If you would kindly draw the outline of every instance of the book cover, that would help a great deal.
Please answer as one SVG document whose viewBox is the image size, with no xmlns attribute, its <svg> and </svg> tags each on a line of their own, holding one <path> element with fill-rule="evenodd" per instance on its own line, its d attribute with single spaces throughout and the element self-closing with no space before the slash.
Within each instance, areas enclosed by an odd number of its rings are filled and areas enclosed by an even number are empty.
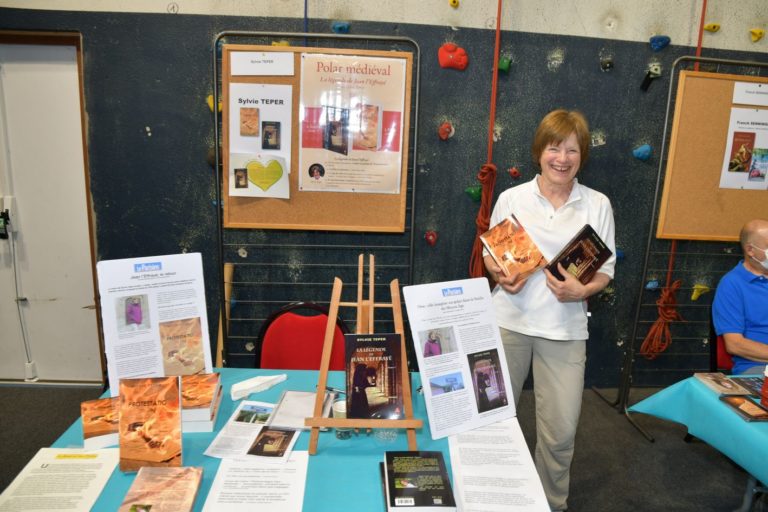
<svg viewBox="0 0 768 512">
<path fill-rule="evenodd" d="M 201 481 L 203 471 L 203 467 L 144 467 L 140 468 L 123 501 L 117 512 L 190 512 L 193 508 Z"/>
<path fill-rule="evenodd" d="M 753 151 L 751 163 L 749 168 L 748 181 L 755 181 L 762 182 L 766 180 L 766 174 L 768 174 L 768 148 L 755 148 Z"/>
<path fill-rule="evenodd" d="M 526 277 L 548 263 L 539 249 L 519 221 L 514 215 L 510 215 L 481 235 L 480 239 L 483 245 L 506 276 L 516 273 L 520 273 L 521 277 Z"/>
<path fill-rule="evenodd" d="M 728 168 L 728 172 L 747 172 L 750 168 L 756 135 L 756 132 L 734 132 L 732 141 L 730 158 Z"/>
<path fill-rule="evenodd" d="M 159 330 L 163 359 L 164 374 L 168 376 L 179 375 L 188 375 L 205 372 L 205 355 L 202 341 L 203 339 L 200 317 L 194 317 L 185 319 L 167 321 L 159 323 Z"/>
<path fill-rule="evenodd" d="M 576 277 L 583 284 L 587 284 L 598 270 L 613 253 L 590 225 L 586 224 L 545 267 L 559 280 L 564 280 L 557 267 L 558 261 L 565 270 Z"/>
<path fill-rule="evenodd" d="M 696 378 L 717 394 L 722 395 L 749 395 L 752 393 L 747 389 L 721 372 L 698 372 L 693 375 Z"/>
<path fill-rule="evenodd" d="M 751 396 L 761 396 L 761 392 L 765 377 L 761 375 L 745 375 L 740 375 L 731 377 L 735 382 L 749 391 Z"/>
<path fill-rule="evenodd" d="M 84 443 L 84 448 L 89 449 L 98 449 L 118 444 L 119 418 L 119 400 L 116 396 L 85 401 L 81 403 L 81 414 Z"/>
<path fill-rule="evenodd" d="M 281 146 L 280 128 L 281 124 L 280 122 L 272 121 L 262 121 L 262 149 L 269 150 L 279 150 Z"/>
<path fill-rule="evenodd" d="M 403 419 L 404 415 L 403 410 L 403 394 L 401 374 L 401 342 L 400 335 L 396 333 L 385 333 L 383 334 L 345 334 L 345 360 L 347 395 L 347 418 Z"/>
<path fill-rule="evenodd" d="M 240 136 L 259 136 L 259 109 L 251 107 L 240 107 Z"/>
<path fill-rule="evenodd" d="M 442 452 L 434 451 L 385 451 L 385 486 L 387 502 L 387 510 L 451 511 L 456 511 L 456 504 L 451 484 L 444 461 Z"/>
<path fill-rule="evenodd" d="M 213 407 L 208 418 L 204 420 L 186 420 L 182 419 L 182 432 L 213 432 L 220 408 L 223 394 L 223 389 L 219 386 L 216 398 L 213 403 Z"/>
<path fill-rule="evenodd" d="M 347 108 L 324 106 L 325 121 L 323 137 L 323 148 L 338 153 L 348 155 L 349 125 L 349 109 Z"/>
<path fill-rule="evenodd" d="M 759 403 L 756 402 L 745 396 L 731 395 L 724 396 L 718 398 L 730 407 L 746 421 L 768 421 L 768 410 Z"/>
<path fill-rule="evenodd" d="M 468 365 L 471 375 L 478 413 L 483 413 L 509 405 L 498 349 L 490 349 L 467 354 Z"/>
<path fill-rule="evenodd" d="M 183 375 L 181 379 L 182 421 L 204 421 L 209 419 L 214 408 L 216 398 L 220 394 L 221 382 L 219 373 L 214 372 L 212 373 L 206 373 L 190 375 Z"/>
<path fill-rule="evenodd" d="M 357 128 L 353 135 L 353 142 L 352 149 L 357 150 L 376 151 L 381 145 L 382 121 L 382 110 L 378 105 L 362 104 L 359 105 L 357 114 L 358 118 Z"/>
<path fill-rule="evenodd" d="M 180 378 L 176 376 L 153 378 L 121 379 L 119 383 L 120 412 L 119 427 L 120 470 L 124 472 L 134 472 L 143 466 L 181 466 L 182 455 Z"/>
</svg>

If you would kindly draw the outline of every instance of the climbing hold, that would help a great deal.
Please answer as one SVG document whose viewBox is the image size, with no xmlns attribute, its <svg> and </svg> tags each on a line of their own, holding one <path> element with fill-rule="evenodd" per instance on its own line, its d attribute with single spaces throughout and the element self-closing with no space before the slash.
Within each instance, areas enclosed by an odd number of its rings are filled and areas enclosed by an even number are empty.
<svg viewBox="0 0 768 512">
<path fill-rule="evenodd" d="M 455 9 L 459 7 L 459 0 L 449 0 L 449 5 L 453 8 Z"/>
<path fill-rule="evenodd" d="M 614 67 L 614 62 L 612 57 L 605 57 L 600 60 L 600 67 L 603 72 L 609 71 L 613 69 Z"/>
<path fill-rule="evenodd" d="M 443 68 L 451 68 L 460 70 L 464 70 L 468 64 L 468 55 L 464 49 L 452 43 L 445 43 L 438 49 L 438 57 L 439 65 Z"/>
<path fill-rule="evenodd" d="M 646 283 L 645 288 L 647 290 L 658 290 L 660 285 L 658 280 L 651 280 Z"/>
<path fill-rule="evenodd" d="M 658 35 L 660 36 L 652 36 L 650 39 L 650 43 L 652 50 L 657 52 L 663 49 L 670 44 L 671 40 L 669 36 Z"/>
<path fill-rule="evenodd" d="M 274 46 L 286 46 L 284 47 L 290 46 L 290 42 L 288 40 L 282 39 L 283 40 L 273 41 L 272 41 L 271 45 Z"/>
<path fill-rule="evenodd" d="M 235 298 L 231 298 L 230 301 L 230 307 L 231 309 L 237 306 L 237 300 Z"/>
<path fill-rule="evenodd" d="M 501 56 L 499 59 L 498 65 L 498 69 L 501 71 L 506 72 L 510 72 L 509 71 L 511 64 L 511 58 L 507 56 Z"/>
<path fill-rule="evenodd" d="M 697 301 L 701 295 L 702 295 L 712 290 L 709 286 L 702 284 L 695 284 L 693 287 L 691 298 L 692 301 Z"/>
<path fill-rule="evenodd" d="M 662 72 L 661 64 L 657 62 L 649 63 L 646 74 L 643 81 L 641 85 L 641 90 L 647 91 L 649 87 L 652 80 L 661 76 L 661 70 Z"/>
<path fill-rule="evenodd" d="M 763 38 L 765 34 L 765 30 L 756 28 L 749 30 L 752 42 L 757 42 Z"/>
<path fill-rule="evenodd" d="M 445 121 L 439 126 L 438 131 L 438 135 L 441 140 L 446 140 L 451 137 L 455 134 L 455 130 L 453 126 L 449 121 Z"/>
<path fill-rule="evenodd" d="M 513 166 L 508 169 L 508 172 L 511 178 L 516 180 L 521 178 L 522 174 L 521 173 L 517 168 Z"/>
<path fill-rule="evenodd" d="M 438 233 L 433 230 L 429 230 L 424 233 L 424 238 L 426 242 L 429 246 L 435 246 L 438 238 Z"/>
<path fill-rule="evenodd" d="M 334 21 L 331 27 L 333 32 L 339 34 L 348 34 L 350 29 L 350 23 L 345 21 Z"/>
<path fill-rule="evenodd" d="M 651 157 L 652 149 L 650 145 L 646 144 L 634 148 L 632 152 L 634 157 L 642 161 L 647 161 Z"/>
<path fill-rule="evenodd" d="M 206 99 L 206 102 L 210 109 L 212 113 L 214 109 L 213 101 L 214 103 L 214 99 L 213 95 L 208 95 Z M 222 112 L 222 103 L 221 99 L 219 99 L 218 104 L 218 112 Z"/>
<path fill-rule="evenodd" d="M 623 250 L 618 248 L 616 250 L 616 257 L 617 261 L 621 261 L 624 260 L 625 256 L 625 254 Z"/>
<path fill-rule="evenodd" d="M 248 256 L 248 252 L 246 248 L 244 247 L 240 247 L 237 252 L 238 254 L 241 258 L 245 258 Z"/>
<path fill-rule="evenodd" d="M 720 24 L 718 23 L 709 23 L 703 26 L 703 28 L 709 32 L 713 32 L 711 33 L 718 32 L 720 29 Z"/>
<path fill-rule="evenodd" d="M 472 200 L 476 202 L 480 201 L 482 194 L 482 186 L 478 185 L 473 186 L 465 187 L 465 192 Z"/>
</svg>

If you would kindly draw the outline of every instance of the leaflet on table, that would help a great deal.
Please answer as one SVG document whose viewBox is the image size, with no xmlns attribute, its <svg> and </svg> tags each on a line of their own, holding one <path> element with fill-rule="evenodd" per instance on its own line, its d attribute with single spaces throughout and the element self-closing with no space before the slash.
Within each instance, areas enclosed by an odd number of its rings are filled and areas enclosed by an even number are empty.
<svg viewBox="0 0 768 512">
<path fill-rule="evenodd" d="M 203 512 L 250 512 L 256 509 L 260 512 L 289 512 L 302 510 L 308 464 L 308 451 L 294 451 L 287 462 L 283 465 L 266 464 L 262 461 L 255 459 L 244 460 L 228 459 L 222 460 L 212 484 L 203 508 Z"/>
<path fill-rule="evenodd" d="M 217 458 L 225 458 L 240 457 L 246 455 L 249 449 L 254 442 L 262 428 L 268 421 L 274 409 L 275 404 L 246 400 L 241 402 L 213 441 L 204 453 L 209 456 Z"/>
<path fill-rule="evenodd" d="M 119 460 L 119 452 L 117 448 L 109 448 L 96 450 L 41 448 L 3 492 L 0 496 L 0 510 L 20 512 L 33 510 L 82 511 L 90 510 L 110 478 Z"/>
<path fill-rule="evenodd" d="M 471 279 L 403 287 L 403 291 L 421 376 L 432 438 L 437 439 L 516 416 L 504 351 L 492 304 L 487 280 L 483 278 Z"/>
<path fill-rule="evenodd" d="M 517 419 L 512 418 L 449 437 L 449 447 L 455 495 L 460 504 L 462 512 L 504 512 L 517 510 L 529 512 L 546 512 L 550 510 L 537 472 Z"/>
<path fill-rule="evenodd" d="M 110 388 L 112 396 L 117 396 L 119 380 L 123 378 L 154 377 L 211 373 L 212 365 L 206 307 L 202 260 L 200 253 L 183 254 L 101 261 L 97 263 L 97 269 Z"/>
</svg>

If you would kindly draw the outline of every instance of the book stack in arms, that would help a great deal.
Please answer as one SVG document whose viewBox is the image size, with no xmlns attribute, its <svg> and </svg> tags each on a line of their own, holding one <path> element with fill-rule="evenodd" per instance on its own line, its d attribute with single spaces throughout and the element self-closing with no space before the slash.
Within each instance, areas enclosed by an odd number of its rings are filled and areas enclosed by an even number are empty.
<svg viewBox="0 0 768 512">
<path fill-rule="evenodd" d="M 120 379 L 119 386 L 120 408 L 119 431 L 120 471 L 133 472 L 144 466 L 181 466 L 182 454 L 180 378 L 177 376 L 152 378 Z"/>
<path fill-rule="evenodd" d="M 183 432 L 212 432 L 214 427 L 222 397 L 222 387 L 219 373 L 202 373 L 193 375 L 185 375 L 181 377 L 182 419 Z"/>
<path fill-rule="evenodd" d="M 510 215 L 486 232 L 480 235 L 480 240 L 485 248 L 507 277 L 518 272 L 521 278 L 526 277 L 548 263 L 539 249 L 515 216 Z"/>
<path fill-rule="evenodd" d="M 694 377 L 700 381 L 713 391 L 719 395 L 750 395 L 751 391 L 738 383 L 721 372 L 699 372 L 694 373 Z"/>
<path fill-rule="evenodd" d="M 556 266 L 559 262 L 565 270 L 576 277 L 583 284 L 588 284 L 598 270 L 612 254 L 612 252 L 591 226 L 587 223 L 566 245 L 549 263 L 546 267 L 553 276 L 562 281 L 564 278 Z"/>
<path fill-rule="evenodd" d="M 117 512 L 190 512 L 193 508 L 196 496 L 200 485 L 203 469 L 202 467 L 141 467 L 138 472 L 121 505 Z"/>
<path fill-rule="evenodd" d="M 386 451 L 385 455 L 383 475 L 387 512 L 399 510 L 415 510 L 425 512 L 440 512 L 457 510 L 452 488 L 443 457 L 442 452 L 432 451 Z"/>
<path fill-rule="evenodd" d="M 347 418 L 374 419 L 400 419 L 404 418 L 403 401 L 401 343 L 400 335 L 396 333 L 386 333 L 382 334 L 345 334 L 345 354 L 347 397 Z"/>
<path fill-rule="evenodd" d="M 81 403 L 81 414 L 84 443 L 84 449 L 94 450 L 118 444 L 119 412 L 119 397 L 109 397 L 85 401 Z"/>
</svg>

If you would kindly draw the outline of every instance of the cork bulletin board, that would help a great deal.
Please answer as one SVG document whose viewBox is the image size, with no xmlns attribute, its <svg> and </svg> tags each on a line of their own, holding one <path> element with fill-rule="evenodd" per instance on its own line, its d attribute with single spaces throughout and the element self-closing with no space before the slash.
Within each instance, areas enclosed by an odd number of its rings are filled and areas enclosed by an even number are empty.
<svg viewBox="0 0 768 512">
<path fill-rule="evenodd" d="M 660 207 L 657 237 L 664 239 L 704 240 L 713 241 L 737 241 L 740 229 L 746 221 L 755 218 L 768 218 L 768 190 L 728 188 L 721 188 L 721 173 L 723 175 L 725 152 L 736 145 L 730 130 L 732 109 L 739 108 L 761 111 L 768 110 L 768 106 L 734 103 L 734 87 L 739 83 L 754 83 L 763 88 L 768 87 L 768 78 L 752 76 L 689 71 L 681 71 L 679 80 L 664 184 Z"/>
<path fill-rule="evenodd" d="M 227 44 L 222 46 L 222 164 L 223 226 L 227 228 L 392 232 L 405 232 L 412 69 L 413 56 L 410 52 Z M 278 67 L 263 66 L 250 73 L 244 56 L 266 57 L 262 61 L 277 62 Z M 247 156 L 242 148 L 253 145 Z M 288 105 L 281 113 L 279 105 Z M 284 100 L 274 100 L 281 94 Z"/>
</svg>

